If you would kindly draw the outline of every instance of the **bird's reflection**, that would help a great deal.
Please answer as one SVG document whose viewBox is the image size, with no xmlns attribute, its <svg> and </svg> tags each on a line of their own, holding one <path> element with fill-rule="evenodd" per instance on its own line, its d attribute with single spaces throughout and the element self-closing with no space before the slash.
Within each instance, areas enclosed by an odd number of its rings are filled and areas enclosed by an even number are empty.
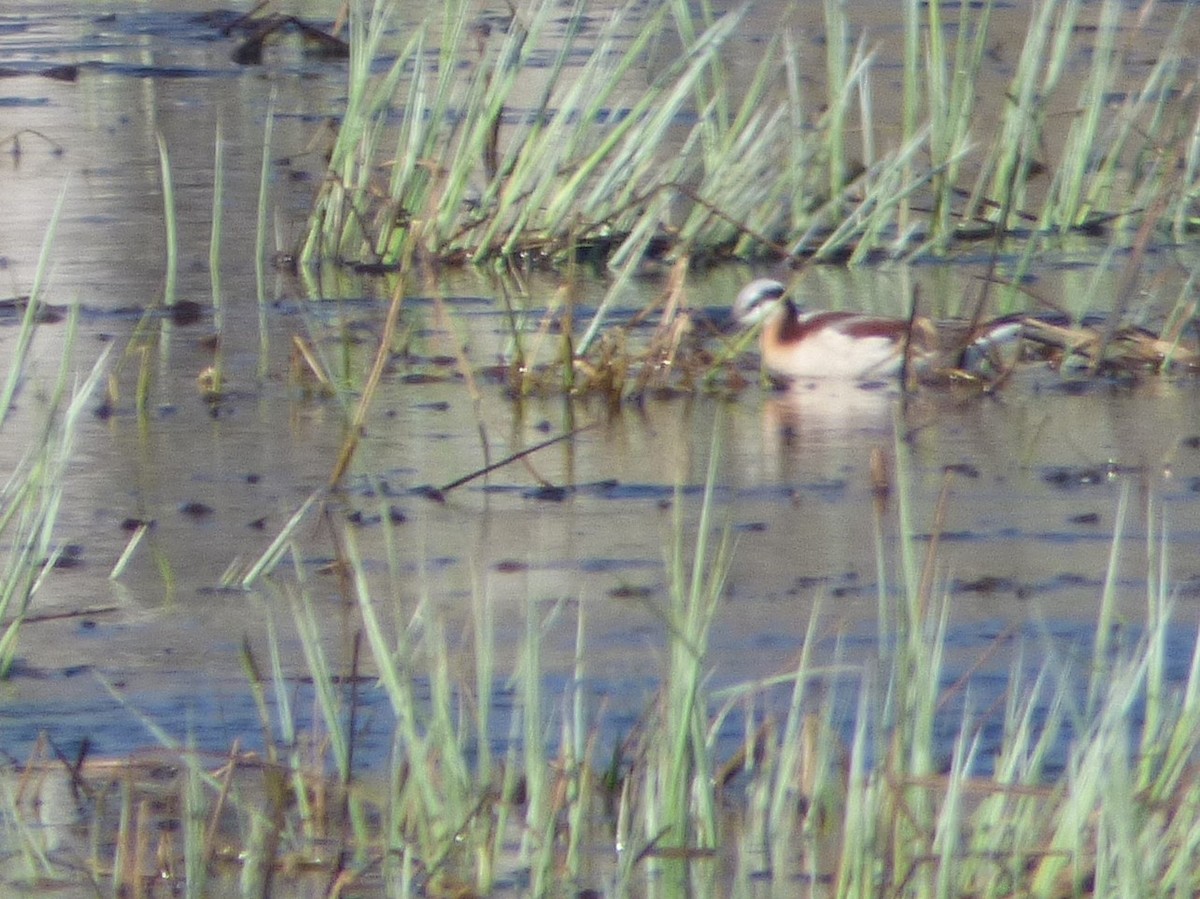
<svg viewBox="0 0 1200 899">
<path fill-rule="evenodd" d="M 893 432 L 894 422 L 902 403 L 900 392 L 892 385 L 872 384 L 838 381 L 796 382 L 768 398 L 764 408 L 764 439 L 779 452 L 786 453 L 795 449 L 805 449 L 850 447 L 861 438 L 885 439 Z"/>
</svg>

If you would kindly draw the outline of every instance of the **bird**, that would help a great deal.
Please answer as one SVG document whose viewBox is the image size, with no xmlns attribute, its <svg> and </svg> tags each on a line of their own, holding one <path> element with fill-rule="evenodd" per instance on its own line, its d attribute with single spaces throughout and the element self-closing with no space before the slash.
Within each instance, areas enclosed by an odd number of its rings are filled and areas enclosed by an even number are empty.
<svg viewBox="0 0 1200 899">
<path fill-rule="evenodd" d="M 956 358 L 950 359 L 937 325 L 927 317 L 915 316 L 910 319 L 890 318 L 855 312 L 802 310 L 786 294 L 786 287 L 776 279 L 762 278 L 752 281 L 739 291 L 733 306 L 733 317 L 743 328 L 761 324 L 760 340 L 763 362 L 769 372 L 790 381 L 809 379 L 834 379 L 863 382 L 884 381 L 909 370 L 921 374 L 940 366 L 974 371 L 985 366 L 992 348 L 1021 336 L 1020 318 L 997 319 L 974 330 L 955 349 Z"/>
</svg>

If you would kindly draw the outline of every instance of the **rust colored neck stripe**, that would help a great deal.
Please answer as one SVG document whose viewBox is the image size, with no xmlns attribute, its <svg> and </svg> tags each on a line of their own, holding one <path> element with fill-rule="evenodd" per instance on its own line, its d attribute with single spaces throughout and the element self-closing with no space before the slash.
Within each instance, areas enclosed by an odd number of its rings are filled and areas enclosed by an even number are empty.
<svg viewBox="0 0 1200 899">
<path fill-rule="evenodd" d="M 856 313 L 844 312 L 827 312 L 814 314 L 803 319 L 798 318 L 796 308 L 789 303 L 785 309 L 784 319 L 778 333 L 779 344 L 794 345 L 821 330 L 830 327 L 851 338 L 882 338 L 897 341 L 902 340 L 908 328 L 907 323 L 899 320 L 863 317 Z"/>
</svg>

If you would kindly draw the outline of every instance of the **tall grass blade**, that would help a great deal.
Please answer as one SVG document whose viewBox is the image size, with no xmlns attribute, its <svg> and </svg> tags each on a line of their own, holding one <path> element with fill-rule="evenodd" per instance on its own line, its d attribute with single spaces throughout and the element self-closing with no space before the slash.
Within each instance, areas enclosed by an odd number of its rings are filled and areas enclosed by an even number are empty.
<svg viewBox="0 0 1200 899">
<path fill-rule="evenodd" d="M 159 157 L 164 209 L 165 234 L 167 249 L 166 269 L 164 283 L 163 304 L 169 307 L 174 305 L 176 301 L 178 266 L 178 230 L 176 204 L 170 159 L 165 139 L 160 131 L 156 135 Z"/>
<path fill-rule="evenodd" d="M 271 150 L 276 100 L 276 94 L 274 89 L 269 100 L 265 117 L 256 221 L 256 233 L 254 250 L 257 300 L 261 306 L 267 301 L 266 278 L 267 254 L 267 238 L 269 227 L 269 214 L 271 175 Z M 259 340 L 266 341 L 266 334 L 262 333 Z"/>
<path fill-rule="evenodd" d="M 222 305 L 221 288 L 221 248 L 224 212 L 224 187 L 225 145 L 222 119 L 218 118 L 214 146 L 214 165 L 211 227 L 209 253 L 209 268 L 211 288 L 212 304 L 217 315 L 219 329 L 219 311 Z"/>
<path fill-rule="evenodd" d="M 65 181 L 56 202 L 41 245 L 30 293 L 12 351 L 7 363 L 3 388 L 0 398 L 0 425 L 7 420 L 13 401 L 25 372 L 25 365 L 35 329 L 36 321 L 50 261 L 50 255 L 62 210 L 68 193 L 69 181 Z"/>
<path fill-rule="evenodd" d="M 241 578 L 240 585 L 243 589 L 250 589 L 261 576 L 272 571 L 294 538 L 295 532 L 313 505 L 324 497 L 326 491 L 322 488 L 313 492 L 292 515 L 268 547 Z"/>
</svg>

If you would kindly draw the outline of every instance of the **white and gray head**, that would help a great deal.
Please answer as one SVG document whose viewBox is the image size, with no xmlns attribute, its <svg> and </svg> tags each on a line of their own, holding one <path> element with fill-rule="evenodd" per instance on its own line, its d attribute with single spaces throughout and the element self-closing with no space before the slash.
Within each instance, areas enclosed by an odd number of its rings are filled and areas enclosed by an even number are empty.
<svg viewBox="0 0 1200 899">
<path fill-rule="evenodd" d="M 785 286 L 777 280 L 766 278 L 761 278 L 750 282 L 738 293 L 733 306 L 733 317 L 742 326 L 752 326 L 761 322 L 777 309 L 786 292 Z"/>
</svg>

